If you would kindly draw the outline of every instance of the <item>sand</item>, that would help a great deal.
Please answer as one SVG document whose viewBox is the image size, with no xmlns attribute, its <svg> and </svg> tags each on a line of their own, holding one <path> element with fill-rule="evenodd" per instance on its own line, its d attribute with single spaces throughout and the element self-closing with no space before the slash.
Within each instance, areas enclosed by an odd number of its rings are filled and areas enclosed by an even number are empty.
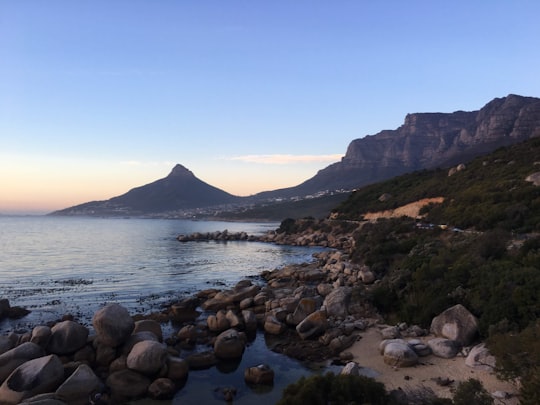
<svg viewBox="0 0 540 405">
<path fill-rule="evenodd" d="M 518 388 L 510 382 L 499 380 L 493 372 L 474 369 L 466 365 L 464 355 L 449 359 L 440 358 L 432 355 L 420 358 L 420 363 L 413 367 L 398 368 L 385 364 L 378 348 L 382 339 L 378 327 L 372 327 L 359 334 L 361 338 L 347 350 L 352 353 L 354 361 L 360 366 L 367 369 L 366 374 L 383 383 L 388 390 L 398 389 L 409 390 L 417 388 L 428 387 L 439 397 L 449 398 L 453 396 L 452 390 L 461 382 L 473 378 L 481 381 L 485 389 L 490 393 L 502 391 L 512 394 L 512 397 L 502 400 L 496 399 L 494 404 L 502 404 L 511 405 L 520 403 L 516 397 Z M 454 380 L 449 386 L 441 386 L 434 380 L 438 378 Z M 434 337 L 421 338 L 427 340 Z"/>
</svg>

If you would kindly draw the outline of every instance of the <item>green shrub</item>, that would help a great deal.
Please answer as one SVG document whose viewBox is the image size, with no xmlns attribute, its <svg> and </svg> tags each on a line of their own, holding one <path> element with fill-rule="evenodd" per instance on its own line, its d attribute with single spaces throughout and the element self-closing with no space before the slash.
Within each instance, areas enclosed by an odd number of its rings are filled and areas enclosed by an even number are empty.
<svg viewBox="0 0 540 405">
<path fill-rule="evenodd" d="M 384 385 L 370 378 L 362 376 L 342 375 L 335 375 L 331 372 L 324 375 L 316 375 L 308 377 L 303 377 L 296 382 L 286 387 L 280 400 L 277 405 L 326 405 L 330 404 L 335 405 L 359 405 L 368 403 L 374 405 L 383 405 L 390 404 L 390 400 L 385 390 Z"/>
<path fill-rule="evenodd" d="M 468 380 L 459 384 L 454 395 L 453 400 L 454 405 L 491 405 L 494 401 L 490 394 L 487 391 L 479 380 L 472 378 Z"/>
</svg>

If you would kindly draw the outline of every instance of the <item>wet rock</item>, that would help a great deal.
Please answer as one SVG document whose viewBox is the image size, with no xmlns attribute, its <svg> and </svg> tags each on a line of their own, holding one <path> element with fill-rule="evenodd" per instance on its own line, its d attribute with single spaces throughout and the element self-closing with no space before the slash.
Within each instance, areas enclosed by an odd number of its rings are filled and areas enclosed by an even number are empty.
<svg viewBox="0 0 540 405">
<path fill-rule="evenodd" d="M 246 369 L 244 373 L 244 378 L 246 383 L 250 384 L 261 385 L 273 385 L 274 379 L 274 372 L 271 367 L 265 364 L 262 364 L 255 367 L 251 367 Z"/>
<path fill-rule="evenodd" d="M 214 345 L 214 352 L 216 356 L 221 359 L 234 359 L 241 358 L 244 351 L 245 350 L 246 338 L 244 334 L 239 332 L 234 329 L 230 329 L 226 331 L 221 333 L 216 339 Z"/>
<path fill-rule="evenodd" d="M 242 312 L 242 316 L 245 327 L 246 332 L 248 333 L 252 333 L 256 332 L 257 328 L 257 320 L 256 316 L 254 312 L 250 310 L 243 310 Z"/>
<path fill-rule="evenodd" d="M 176 387 L 174 382 L 167 378 L 158 378 L 150 384 L 148 390 L 148 394 L 152 399 L 161 400 L 169 400 L 173 398 L 176 391 Z"/>
<path fill-rule="evenodd" d="M 110 373 L 106 381 L 106 385 L 110 390 L 113 400 L 118 403 L 122 403 L 129 400 L 141 398 L 146 395 L 149 385 L 150 387 L 151 382 L 148 378 L 134 371 L 127 369 L 123 370 Z"/>
<path fill-rule="evenodd" d="M 100 366 L 107 367 L 116 357 L 117 353 L 116 348 L 110 346 L 102 343 L 99 339 L 95 339 L 93 343 L 93 347 L 95 351 L 95 360 L 97 365 Z"/>
<path fill-rule="evenodd" d="M 67 320 L 56 324 L 51 328 L 51 335 L 47 347 L 47 352 L 59 355 L 64 355 L 73 353 L 86 345 L 89 332 L 87 328 L 75 322 Z"/>
<path fill-rule="evenodd" d="M 97 335 L 103 344 L 113 347 L 116 347 L 125 342 L 134 330 L 134 322 L 126 309 L 120 305 L 115 303 L 113 304 L 109 304 L 97 311 L 94 315 L 92 322 Z"/>
<path fill-rule="evenodd" d="M 274 316 L 267 316 L 264 323 L 264 328 L 265 332 L 266 332 L 273 335 L 278 335 L 283 333 L 286 329 L 286 325 L 281 322 Z"/>
<path fill-rule="evenodd" d="M 1 299 L 0 300 L 0 320 L 1 320 L 8 317 L 11 307 L 10 303 L 8 299 L 3 298 Z"/>
<path fill-rule="evenodd" d="M 135 344 L 127 357 L 126 364 L 129 369 L 147 375 L 153 375 L 158 373 L 165 364 L 167 357 L 167 349 L 163 344 L 153 341 L 147 340 Z"/>
<path fill-rule="evenodd" d="M 152 332 L 157 338 L 159 342 L 163 342 L 163 335 L 161 325 L 157 321 L 149 319 L 140 320 L 135 322 L 134 327 L 132 334 L 135 334 L 139 332 Z"/>
<path fill-rule="evenodd" d="M 0 355 L 0 383 L 5 381 L 8 376 L 17 368 L 26 362 L 43 356 L 45 355 L 45 351 L 41 347 L 34 343 L 26 342 Z"/>
<path fill-rule="evenodd" d="M 169 356 L 167 360 L 167 376 L 170 380 L 177 381 L 181 381 L 186 379 L 188 375 L 189 371 L 189 363 L 185 360 L 179 357 Z"/>
<path fill-rule="evenodd" d="M 56 395 L 57 399 L 64 401 L 70 404 L 88 404 L 88 399 L 92 393 L 103 391 L 104 385 L 87 364 L 81 364 L 60 386 L 56 391 Z"/>
<path fill-rule="evenodd" d="M 56 390 L 63 380 L 64 376 L 64 368 L 59 358 L 55 355 L 49 355 L 30 360 L 21 365 L 14 371 L 9 376 L 0 387 L 0 396 L 3 405 L 18 404 L 23 400 L 42 393 L 51 392 Z"/>
<path fill-rule="evenodd" d="M 120 349 L 120 353 L 127 356 L 131 351 L 136 344 L 140 342 L 146 341 L 150 341 L 159 342 L 158 338 L 153 332 L 147 331 L 141 331 L 130 335 L 126 342 L 122 345 Z"/>
<path fill-rule="evenodd" d="M 208 316 L 207 321 L 208 329 L 213 332 L 223 332 L 231 327 L 230 322 L 226 315 L 228 313 L 223 310 L 218 310 L 216 314 Z"/>
<path fill-rule="evenodd" d="M 187 357 L 186 360 L 188 362 L 190 370 L 198 370 L 207 369 L 217 364 L 218 360 L 213 350 L 209 350 L 211 351 L 206 351 L 192 354 Z"/>
</svg>

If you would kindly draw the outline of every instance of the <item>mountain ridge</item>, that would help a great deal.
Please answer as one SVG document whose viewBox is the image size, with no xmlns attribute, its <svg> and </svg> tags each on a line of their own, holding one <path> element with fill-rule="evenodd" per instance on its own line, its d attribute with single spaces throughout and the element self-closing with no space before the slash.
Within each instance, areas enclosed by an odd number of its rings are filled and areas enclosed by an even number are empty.
<svg viewBox="0 0 540 405">
<path fill-rule="evenodd" d="M 402 125 L 395 130 L 386 130 L 351 141 L 342 160 L 322 169 L 313 177 L 296 186 L 263 192 L 247 197 L 235 196 L 200 180 L 188 169 L 178 163 L 167 177 L 130 190 L 126 193 L 108 200 L 85 203 L 54 212 L 53 215 L 111 215 L 174 216 L 182 212 L 191 214 L 198 209 L 213 208 L 218 211 L 239 209 L 257 203 L 310 196 L 337 191 L 352 190 L 413 171 L 454 165 L 492 151 L 502 146 L 507 146 L 531 138 L 540 136 L 540 98 L 511 95 L 493 99 L 479 110 L 469 112 L 460 110 L 451 113 L 433 112 L 407 114 Z"/>
</svg>

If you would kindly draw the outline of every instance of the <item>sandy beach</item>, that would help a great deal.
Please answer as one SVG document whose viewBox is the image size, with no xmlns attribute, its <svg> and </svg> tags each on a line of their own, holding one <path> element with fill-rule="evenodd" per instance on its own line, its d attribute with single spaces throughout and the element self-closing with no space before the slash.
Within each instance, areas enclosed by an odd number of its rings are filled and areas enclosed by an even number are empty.
<svg viewBox="0 0 540 405">
<path fill-rule="evenodd" d="M 348 349 L 354 356 L 353 360 L 360 366 L 374 371 L 376 373 L 368 373 L 378 381 L 384 383 L 388 390 L 398 389 L 409 390 L 424 387 L 431 388 L 439 397 L 452 398 L 452 391 L 460 382 L 473 378 L 480 380 L 488 392 L 503 391 L 514 395 L 510 398 L 502 399 L 496 399 L 495 404 L 515 405 L 519 403 L 516 396 L 518 390 L 516 386 L 510 382 L 499 380 L 493 372 L 478 370 L 468 367 L 465 363 L 465 358 L 462 354 L 452 359 L 446 359 L 434 356 L 421 357 L 419 365 L 412 367 L 396 368 L 384 363 L 383 357 L 379 352 L 378 347 L 382 339 L 378 327 L 372 327 L 358 335 L 362 337 Z M 437 378 L 454 380 L 454 382 L 446 386 L 442 386 L 435 382 Z M 428 340 L 433 337 L 425 337 L 421 340 Z"/>
</svg>

